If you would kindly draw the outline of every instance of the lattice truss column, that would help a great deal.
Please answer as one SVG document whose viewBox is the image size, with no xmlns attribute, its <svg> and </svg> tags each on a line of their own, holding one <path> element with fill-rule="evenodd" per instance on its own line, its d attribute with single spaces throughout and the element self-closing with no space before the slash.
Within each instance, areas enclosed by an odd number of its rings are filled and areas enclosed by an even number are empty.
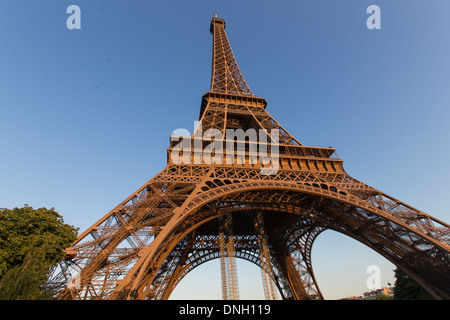
<svg viewBox="0 0 450 320">
<path fill-rule="evenodd" d="M 227 266 L 226 259 L 226 251 L 225 236 L 223 231 L 222 230 L 219 234 L 219 239 L 220 259 L 221 281 L 222 296 L 222 300 L 228 300 L 229 295 L 228 294 L 228 283 L 226 267 Z"/>
<path fill-rule="evenodd" d="M 220 231 L 219 236 L 221 267 L 222 295 L 223 300 L 239 300 L 239 293 L 238 276 L 236 262 L 235 246 L 233 232 L 232 219 L 231 215 L 225 215 L 220 221 Z"/>
<path fill-rule="evenodd" d="M 260 258 L 262 266 L 261 271 L 261 275 L 263 283 L 264 294 L 266 300 L 277 300 L 277 294 L 275 286 L 272 280 L 276 278 L 275 277 L 272 266 L 268 241 L 267 236 L 264 225 L 263 213 L 260 211 L 258 211 L 254 223 L 255 227 L 255 231 L 258 237 L 258 242 L 260 249 Z"/>
</svg>

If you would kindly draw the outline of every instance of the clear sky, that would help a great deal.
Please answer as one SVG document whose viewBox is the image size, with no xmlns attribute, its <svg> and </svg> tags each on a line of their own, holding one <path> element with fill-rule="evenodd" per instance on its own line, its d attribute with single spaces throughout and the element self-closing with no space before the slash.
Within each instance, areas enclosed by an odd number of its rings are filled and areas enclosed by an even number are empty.
<svg viewBox="0 0 450 320">
<path fill-rule="evenodd" d="M 209 22 L 215 11 L 227 21 L 226 30 L 241 70 L 253 93 L 266 99 L 268 112 L 304 145 L 336 148 L 349 175 L 448 223 L 450 218 L 447 202 L 450 195 L 449 147 L 450 93 L 450 2 L 441 0 L 339 0 L 278 0 L 182 0 L 178 1 L 108 0 L 5 0 L 0 2 L 0 207 L 10 208 L 27 204 L 34 207 L 53 207 L 64 216 L 65 222 L 84 230 L 164 168 L 170 133 L 179 128 L 192 130 L 199 113 L 201 95 L 209 90 L 210 82 L 212 37 L 209 32 Z M 312 252 L 314 270 L 325 298 L 333 299 L 366 292 L 367 266 L 378 265 L 382 271 L 382 286 L 393 281 L 393 266 L 377 254 L 353 240 L 328 230 L 318 237 Z M 173 298 L 220 298 L 220 277 L 218 263 L 212 262 L 200 267 L 187 276 L 175 290 Z M 240 261 L 238 265 L 242 298 L 262 298 L 259 270 Z M 67 7 L 73 3 L 81 8 L 81 30 L 70 30 L 66 27 Z M 367 7 L 374 4 L 381 8 L 381 30 L 370 30 L 366 27 Z"/>
</svg>

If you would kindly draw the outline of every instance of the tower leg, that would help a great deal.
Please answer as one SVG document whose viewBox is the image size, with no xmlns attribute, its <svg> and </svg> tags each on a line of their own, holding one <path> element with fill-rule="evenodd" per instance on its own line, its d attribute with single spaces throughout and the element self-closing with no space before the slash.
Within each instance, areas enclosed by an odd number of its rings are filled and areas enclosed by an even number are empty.
<svg viewBox="0 0 450 320">
<path fill-rule="evenodd" d="M 219 235 L 219 240 L 221 263 L 222 298 L 225 300 L 239 300 L 239 290 L 237 270 L 236 263 L 234 239 L 232 228 L 232 216 L 229 214 L 221 219 L 221 229 Z"/>
<path fill-rule="evenodd" d="M 258 236 L 258 241 L 260 248 L 260 258 L 262 266 L 261 270 L 261 274 L 262 278 L 265 297 L 266 300 L 276 300 L 277 298 L 275 286 L 273 281 L 274 277 L 273 269 L 272 268 L 269 247 L 267 240 L 267 236 L 265 232 L 263 216 L 262 212 L 259 211 L 255 219 L 255 230 Z"/>
<path fill-rule="evenodd" d="M 225 237 L 223 232 L 220 232 L 219 235 L 220 260 L 221 280 L 222 296 L 222 300 L 228 300 L 228 284 L 227 279 L 226 258 L 226 254 Z"/>
</svg>

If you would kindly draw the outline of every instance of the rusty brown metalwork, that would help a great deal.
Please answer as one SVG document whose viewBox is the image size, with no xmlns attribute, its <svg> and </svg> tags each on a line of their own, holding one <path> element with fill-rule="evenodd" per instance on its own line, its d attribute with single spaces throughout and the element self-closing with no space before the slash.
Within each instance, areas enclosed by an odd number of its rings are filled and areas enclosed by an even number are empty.
<svg viewBox="0 0 450 320">
<path fill-rule="evenodd" d="M 353 238 L 376 251 L 412 277 L 437 299 L 450 299 L 450 229 L 449 225 L 353 178 L 347 174 L 334 149 L 304 146 L 283 128 L 266 110 L 267 103 L 264 99 L 253 95 L 240 71 L 225 32 L 225 20 L 213 17 L 210 29 L 213 36 L 213 53 L 210 91 L 203 96 L 200 111 L 200 124 L 192 136 L 183 140 L 191 148 L 183 151 L 184 163 L 176 162 L 177 143 L 172 140 L 168 150 L 168 164 L 163 170 L 80 235 L 67 251 L 67 257 L 54 272 L 47 285 L 58 292 L 58 299 L 167 299 L 178 283 L 193 269 L 207 261 L 226 257 L 225 236 L 232 237 L 234 248 L 233 256 L 250 261 L 265 270 L 283 299 L 324 299 L 314 275 L 311 260 L 311 249 L 315 239 L 323 230 L 334 230 Z M 231 145 L 235 148 L 241 142 L 242 154 L 232 153 L 232 162 L 211 162 L 199 152 L 209 145 L 213 141 L 224 148 L 215 149 L 214 157 L 223 155 L 220 151 Z M 262 174 L 267 165 L 260 157 L 253 157 L 252 148 L 263 147 L 278 151 L 276 172 Z M 261 130 L 268 136 L 254 144 L 231 137 L 226 129 Z M 214 129 L 221 134 L 221 140 L 207 135 L 210 129 Z M 232 225 L 232 233 L 224 231 L 224 220 Z M 75 285 L 67 285 L 75 278 Z"/>
</svg>

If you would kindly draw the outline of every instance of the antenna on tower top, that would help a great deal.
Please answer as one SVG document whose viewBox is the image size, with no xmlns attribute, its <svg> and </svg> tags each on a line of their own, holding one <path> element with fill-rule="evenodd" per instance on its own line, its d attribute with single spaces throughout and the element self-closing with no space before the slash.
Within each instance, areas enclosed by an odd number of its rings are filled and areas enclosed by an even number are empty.
<svg viewBox="0 0 450 320">
<path fill-rule="evenodd" d="M 215 14 L 215 18 L 219 17 L 218 16 L 216 11 Z"/>
</svg>

